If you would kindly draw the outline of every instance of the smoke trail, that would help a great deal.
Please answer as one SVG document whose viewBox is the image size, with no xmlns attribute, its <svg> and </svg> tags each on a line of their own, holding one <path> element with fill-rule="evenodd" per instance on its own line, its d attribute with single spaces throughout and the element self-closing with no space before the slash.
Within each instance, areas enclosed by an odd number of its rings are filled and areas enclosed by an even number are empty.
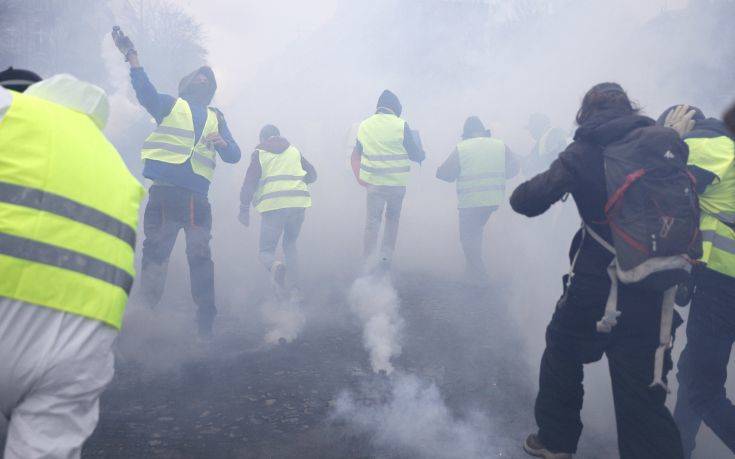
<svg viewBox="0 0 735 459">
<path fill-rule="evenodd" d="M 265 336 L 265 342 L 269 344 L 274 344 L 281 341 L 290 342 L 297 338 L 304 326 L 305 322 L 305 316 L 297 299 L 293 298 L 285 300 L 270 300 L 263 303 L 262 310 L 263 318 L 268 327 L 268 331 Z"/>
<path fill-rule="evenodd" d="M 349 301 L 351 309 L 358 317 L 364 325 L 363 342 L 370 355 L 370 360 L 373 371 L 378 372 L 383 371 L 390 375 L 394 369 L 390 359 L 401 354 L 401 346 L 400 341 L 404 322 L 398 311 L 399 303 L 398 297 L 396 292 L 387 276 L 378 277 L 366 276 L 357 279 L 350 288 Z"/>
<path fill-rule="evenodd" d="M 436 385 L 424 381 L 415 376 L 396 372 L 390 379 L 390 392 L 385 403 L 373 403 L 362 394 L 358 395 L 345 391 L 337 399 L 331 419 L 345 422 L 360 433 L 368 435 L 376 448 L 387 449 L 400 456 L 449 459 L 458 458 L 467 459 L 497 456 L 501 452 L 490 443 L 491 424 L 488 419 L 478 412 L 473 412 L 462 418 L 456 417 L 447 406 L 442 398 Z"/>
</svg>

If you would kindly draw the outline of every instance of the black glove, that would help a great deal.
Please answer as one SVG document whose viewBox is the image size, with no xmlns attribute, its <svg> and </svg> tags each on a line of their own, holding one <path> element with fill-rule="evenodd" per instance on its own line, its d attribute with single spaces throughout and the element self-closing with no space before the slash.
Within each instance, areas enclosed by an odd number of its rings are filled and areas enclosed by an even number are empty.
<svg viewBox="0 0 735 459">
<path fill-rule="evenodd" d="M 112 32 L 112 37 L 114 42 L 116 46 L 125 57 L 126 61 L 128 60 L 128 56 L 132 53 L 137 53 L 133 44 L 129 37 L 126 36 L 121 30 L 119 26 L 114 26 Z"/>
</svg>

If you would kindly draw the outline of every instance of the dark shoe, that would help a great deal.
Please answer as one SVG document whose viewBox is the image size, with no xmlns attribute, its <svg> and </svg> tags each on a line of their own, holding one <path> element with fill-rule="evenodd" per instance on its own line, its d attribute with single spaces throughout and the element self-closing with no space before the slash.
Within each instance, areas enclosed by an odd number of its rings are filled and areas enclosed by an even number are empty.
<svg viewBox="0 0 735 459">
<path fill-rule="evenodd" d="M 573 454 L 567 453 L 550 452 L 541 442 L 537 434 L 530 434 L 527 438 L 523 446 L 523 448 L 528 454 L 545 459 L 571 459 Z"/>
</svg>

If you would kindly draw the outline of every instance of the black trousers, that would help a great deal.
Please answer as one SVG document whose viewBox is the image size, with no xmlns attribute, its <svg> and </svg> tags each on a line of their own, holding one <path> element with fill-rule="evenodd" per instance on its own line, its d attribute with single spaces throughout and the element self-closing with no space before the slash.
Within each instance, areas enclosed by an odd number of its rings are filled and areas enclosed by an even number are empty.
<svg viewBox="0 0 735 459">
<path fill-rule="evenodd" d="M 144 233 L 141 283 L 143 295 L 149 305 L 154 306 L 159 302 L 163 294 L 168 262 L 172 250 L 179 232 L 183 228 L 186 238 L 186 251 L 190 272 L 191 294 L 198 307 L 198 318 L 200 326 L 210 328 L 216 314 L 214 294 L 214 272 L 210 246 L 212 222 L 211 207 L 206 196 L 200 195 L 179 187 L 154 185 L 149 189 L 149 199 L 144 216 Z"/>
<path fill-rule="evenodd" d="M 551 451 L 574 453 L 583 428 L 580 416 L 583 400 L 583 365 L 602 359 L 603 353 L 607 355 L 611 380 L 620 454 L 620 458 L 653 459 L 682 459 L 682 448 L 678 428 L 665 405 L 666 391 L 660 387 L 649 387 L 653 379 L 654 355 L 659 343 L 660 321 L 662 294 L 624 286 L 619 287 L 618 308 L 622 313 L 616 326 L 610 334 L 596 332 L 596 323 L 603 315 L 610 283 L 607 277 L 596 277 L 576 274 L 569 288 L 559 301 L 546 333 L 546 348 L 542 358 L 540 372 L 540 387 L 535 406 L 535 414 L 541 440 Z M 664 376 L 673 368 L 669 350 L 665 358 Z M 672 329 L 676 329 L 682 322 L 677 313 Z"/>
</svg>

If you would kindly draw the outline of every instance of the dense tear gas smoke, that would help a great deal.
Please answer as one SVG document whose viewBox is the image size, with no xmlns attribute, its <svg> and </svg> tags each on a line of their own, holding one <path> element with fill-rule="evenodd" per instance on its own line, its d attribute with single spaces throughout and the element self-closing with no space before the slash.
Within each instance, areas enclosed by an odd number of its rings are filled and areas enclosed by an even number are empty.
<svg viewBox="0 0 735 459">
<path fill-rule="evenodd" d="M 306 319 L 298 300 L 293 298 L 282 300 L 269 300 L 262 304 L 262 313 L 264 322 L 267 327 L 267 331 L 264 338 L 266 343 L 273 344 L 280 342 L 291 342 L 298 337 L 305 324 Z"/>
<path fill-rule="evenodd" d="M 422 380 L 415 376 L 396 371 L 389 379 L 389 392 L 384 403 L 376 402 L 366 393 L 357 394 L 347 391 L 339 395 L 332 415 L 333 419 L 344 421 L 358 431 L 369 434 L 372 442 L 379 450 L 387 449 L 392 456 L 451 459 L 464 459 L 485 458 L 497 455 L 489 441 L 492 429 L 488 418 L 477 412 L 469 413 L 462 418 L 455 416 L 445 403 L 436 385 Z"/>
<path fill-rule="evenodd" d="M 126 62 L 120 60 L 120 54 L 107 32 L 102 39 L 101 44 L 102 55 L 107 72 L 110 76 L 109 83 L 111 90 L 107 92 L 110 105 L 110 116 L 104 132 L 114 141 L 122 140 L 133 125 L 144 115 L 144 111 L 137 102 L 129 80 L 129 70 Z"/>
<path fill-rule="evenodd" d="M 401 354 L 401 334 L 404 324 L 403 320 L 399 313 L 399 300 L 388 276 L 364 276 L 357 279 L 352 285 L 349 292 L 349 298 L 350 308 L 360 320 L 364 327 L 363 334 L 363 342 L 370 355 L 370 361 L 373 371 L 391 374 L 394 369 L 391 359 Z"/>
</svg>

